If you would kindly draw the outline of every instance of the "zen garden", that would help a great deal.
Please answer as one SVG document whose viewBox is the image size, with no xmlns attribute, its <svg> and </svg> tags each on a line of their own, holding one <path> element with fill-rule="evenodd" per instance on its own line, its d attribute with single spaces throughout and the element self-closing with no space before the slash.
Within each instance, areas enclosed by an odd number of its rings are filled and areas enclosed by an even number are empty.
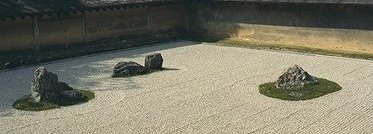
<svg viewBox="0 0 373 134">
<path fill-rule="evenodd" d="M 260 134 L 273 133 L 279 134 L 296 133 L 346 133 L 367 134 L 373 133 L 373 13 L 373 2 L 361 0 L 333 0 L 323 1 L 285 0 L 281 1 L 243 0 L 82 0 L 49 1 L 27 0 L 4 0 L 0 5 L 0 133 L 129 133 L 191 133 L 256 133 Z"/>
</svg>

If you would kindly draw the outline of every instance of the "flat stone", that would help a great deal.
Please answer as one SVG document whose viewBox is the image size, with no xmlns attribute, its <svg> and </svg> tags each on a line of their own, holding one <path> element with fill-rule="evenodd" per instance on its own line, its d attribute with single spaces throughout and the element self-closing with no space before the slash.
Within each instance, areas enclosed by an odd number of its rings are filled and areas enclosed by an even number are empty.
<svg viewBox="0 0 373 134">
<path fill-rule="evenodd" d="M 61 98 L 66 98 L 76 100 L 83 100 L 84 98 L 83 94 L 79 91 L 77 90 L 68 90 L 60 92 L 60 94 L 59 94 Z"/>
<path fill-rule="evenodd" d="M 128 62 L 119 62 L 114 68 L 113 72 L 112 77 L 128 77 L 128 76 L 144 74 L 148 72 L 147 68 L 135 62 L 130 61 Z"/>
<path fill-rule="evenodd" d="M 147 55 L 145 59 L 145 67 L 149 69 L 159 70 L 162 69 L 163 61 L 163 59 L 160 53 L 154 53 L 156 54 Z"/>
</svg>

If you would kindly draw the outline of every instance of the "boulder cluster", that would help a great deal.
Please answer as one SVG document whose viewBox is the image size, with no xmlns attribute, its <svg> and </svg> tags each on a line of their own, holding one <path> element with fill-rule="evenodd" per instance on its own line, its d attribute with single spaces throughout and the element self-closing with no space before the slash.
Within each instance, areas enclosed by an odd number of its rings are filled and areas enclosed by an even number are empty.
<svg viewBox="0 0 373 134">
<path fill-rule="evenodd" d="M 151 70 L 161 70 L 162 68 L 163 63 L 163 59 L 160 53 L 154 53 L 156 54 L 147 55 L 145 58 L 145 66 L 143 66 L 135 62 L 131 61 L 125 61 L 117 63 L 114 68 L 113 72 L 112 77 L 127 77 L 136 75 L 140 75 L 148 73 Z"/>
<path fill-rule="evenodd" d="M 85 98 L 81 92 L 70 87 L 67 83 L 61 82 L 58 80 L 58 76 L 55 73 L 47 71 L 45 67 L 38 67 L 34 72 L 34 76 L 31 83 L 31 97 L 34 102 L 52 102 L 56 100 L 66 100 L 81 101 L 85 99 Z M 147 55 L 145 59 L 145 67 L 135 62 L 130 61 L 128 62 L 119 62 L 114 68 L 112 76 L 115 77 L 125 77 L 129 76 L 145 74 L 153 70 L 162 70 L 163 59 L 160 53 L 154 53 L 156 54 Z"/>
<path fill-rule="evenodd" d="M 316 83 L 318 82 L 316 78 L 308 73 L 309 72 L 302 70 L 304 69 L 297 65 L 293 65 L 295 66 L 290 67 L 287 69 L 285 71 L 278 79 L 276 82 L 276 87 L 282 89 L 296 88 L 300 88 L 304 87 L 305 84 L 312 83 Z"/>
<path fill-rule="evenodd" d="M 45 67 L 39 67 L 39 68 L 35 70 L 33 80 L 32 78 L 31 87 L 31 96 L 35 102 L 49 102 L 58 99 L 62 98 L 74 100 L 82 100 L 85 98 L 84 97 L 79 91 L 74 89 L 67 84 L 68 83 L 60 82 L 58 80 L 58 76 L 54 73 L 50 72 L 45 69 Z"/>
</svg>

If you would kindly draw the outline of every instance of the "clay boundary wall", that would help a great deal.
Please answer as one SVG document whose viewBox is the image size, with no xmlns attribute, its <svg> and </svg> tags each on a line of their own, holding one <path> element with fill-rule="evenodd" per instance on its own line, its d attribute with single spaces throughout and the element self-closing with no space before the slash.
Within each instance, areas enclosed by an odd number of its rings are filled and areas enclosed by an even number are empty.
<svg viewBox="0 0 373 134">
<path fill-rule="evenodd" d="M 136 42 L 127 43 L 134 37 L 139 38 L 144 38 L 143 40 L 150 44 L 155 42 L 158 40 L 166 40 L 172 36 L 175 36 L 184 31 L 186 26 L 184 6 L 180 3 L 165 3 L 157 5 L 151 5 L 151 4 L 133 7 L 132 6 L 124 8 L 120 7 L 106 8 L 83 11 L 77 11 L 61 14 L 48 14 L 13 18 L 0 21 L 0 51 L 3 52 L 7 51 L 28 50 L 37 51 L 50 48 L 61 48 L 65 49 L 79 45 L 88 45 L 99 41 L 103 42 L 117 40 L 123 42 L 128 42 L 121 44 L 131 46 L 136 45 Z M 144 44 L 145 42 L 139 43 Z"/>
<path fill-rule="evenodd" d="M 332 47 L 365 46 L 351 49 L 362 49 L 373 49 L 373 5 L 325 4 L 315 4 L 271 3 L 265 2 L 261 3 L 248 1 L 195 1 L 186 2 L 165 2 L 158 4 L 127 5 L 123 7 L 106 7 L 58 14 L 54 13 L 12 18 L 0 21 L 0 52 L 22 50 L 29 50 L 36 51 L 51 48 L 60 48 L 67 49 L 72 47 L 99 44 L 102 48 L 108 43 L 115 42 L 123 48 L 165 41 L 182 36 L 194 37 L 198 38 L 220 40 L 228 38 L 233 38 L 262 43 L 308 45 L 320 47 Z"/>
<path fill-rule="evenodd" d="M 315 4 L 277 4 L 261 3 L 239 2 L 213 2 L 211 3 L 201 3 L 189 11 L 197 17 L 190 22 L 191 30 L 196 37 L 202 38 L 202 40 L 213 40 L 235 39 L 255 43 L 292 45 L 299 46 L 310 46 L 314 48 L 344 50 L 365 53 L 373 53 L 373 6 L 343 5 Z"/>
</svg>

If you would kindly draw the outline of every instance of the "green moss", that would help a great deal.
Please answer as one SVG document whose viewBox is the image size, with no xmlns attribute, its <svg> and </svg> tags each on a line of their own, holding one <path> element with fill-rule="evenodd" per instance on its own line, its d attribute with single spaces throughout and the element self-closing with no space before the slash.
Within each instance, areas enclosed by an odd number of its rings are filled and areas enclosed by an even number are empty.
<svg viewBox="0 0 373 134">
<path fill-rule="evenodd" d="M 218 41 L 219 44 L 226 46 L 245 47 L 255 49 L 267 49 L 284 50 L 298 52 L 305 53 L 309 53 L 334 56 L 346 57 L 362 59 L 373 60 L 373 54 L 366 53 L 352 52 L 330 50 L 315 48 L 304 47 L 300 46 L 292 46 L 284 44 L 278 44 L 260 43 L 247 41 L 232 39 L 226 39 Z"/>
<path fill-rule="evenodd" d="M 273 98 L 278 98 L 278 99 L 295 101 L 302 100 L 307 100 L 323 96 L 327 94 L 332 93 L 338 91 L 342 89 L 343 88 L 336 83 L 325 79 L 320 78 L 316 78 L 319 82 L 315 84 L 306 84 L 303 88 L 285 89 L 280 89 L 276 88 L 275 83 L 275 82 L 266 83 L 259 86 L 259 92 L 264 95 Z"/>
<path fill-rule="evenodd" d="M 82 94 L 84 97 L 84 99 L 82 100 L 76 100 L 65 98 L 60 98 L 53 100 L 52 100 L 49 102 L 43 102 L 37 103 L 39 102 L 34 102 L 30 95 L 27 95 L 17 100 L 13 103 L 13 108 L 20 110 L 31 111 L 40 111 L 52 109 L 56 108 L 60 108 L 62 106 L 68 106 L 76 104 L 83 103 L 95 98 L 95 96 L 94 92 L 90 91 L 83 90 L 79 90 Z"/>
</svg>

